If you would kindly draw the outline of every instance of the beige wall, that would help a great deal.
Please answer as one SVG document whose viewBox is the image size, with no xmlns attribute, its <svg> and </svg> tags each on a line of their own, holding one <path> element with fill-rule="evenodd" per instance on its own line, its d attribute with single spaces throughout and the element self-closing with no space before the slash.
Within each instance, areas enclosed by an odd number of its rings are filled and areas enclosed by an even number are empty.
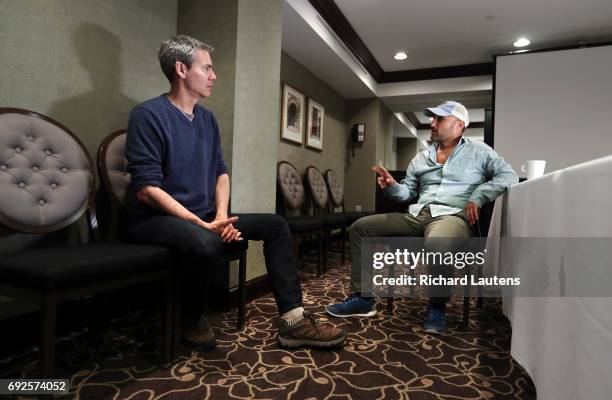
<svg viewBox="0 0 612 400">
<path fill-rule="evenodd" d="M 233 184 L 232 210 L 236 212 L 275 212 L 276 162 L 278 155 L 278 132 L 280 128 L 280 85 L 279 81 L 281 60 L 282 0 L 266 0 L 263 7 L 262 2 L 249 0 L 239 0 L 236 69 L 236 78 L 233 151 L 234 157 L 232 174 Z"/>
<path fill-rule="evenodd" d="M 348 130 L 346 122 L 346 101 L 336 92 L 287 54 L 283 52 L 281 58 L 281 81 L 288 84 L 305 95 L 306 97 L 314 100 L 325 107 L 323 143 L 323 151 L 309 149 L 303 144 L 296 144 L 284 141 L 280 141 L 278 161 L 288 161 L 295 165 L 299 172 L 303 173 L 308 166 L 313 165 L 323 173 L 328 169 L 333 169 L 343 181 L 348 142 Z M 276 133 L 277 141 L 280 136 L 280 126 Z"/>
<path fill-rule="evenodd" d="M 234 0 L 221 2 L 210 0 L 179 0 L 178 5 L 178 12 L 177 33 L 192 36 L 216 48 L 211 55 L 215 72 L 217 76 L 212 96 L 201 101 L 200 104 L 214 113 L 220 126 L 223 154 L 227 165 L 231 171 L 233 157 L 232 150 L 233 142 L 234 104 L 236 64 L 237 24 L 238 3 Z"/>
<path fill-rule="evenodd" d="M 395 118 L 392 112 L 381 102 L 379 110 L 379 133 L 378 137 L 379 147 L 377 147 L 377 163 L 382 160 L 384 166 L 389 170 L 395 169 L 396 163 L 396 157 L 395 138 L 393 134 L 393 119 Z"/>
<path fill-rule="evenodd" d="M 395 169 L 400 170 L 406 170 L 408 166 L 412 159 L 416 156 L 417 151 L 417 140 L 412 138 L 397 138 L 396 146 L 397 152 L 397 160 Z"/>
<path fill-rule="evenodd" d="M 345 177 L 345 201 L 346 209 L 351 211 L 355 210 L 355 206 L 361 206 L 363 211 L 372 211 L 375 207 L 375 175 L 370 168 L 381 161 L 391 169 L 395 168 L 396 160 L 393 131 L 393 113 L 377 98 L 348 100 L 348 127 L 358 123 L 365 123 L 365 141 L 361 148 L 356 148 L 353 155 L 351 149 L 347 158 Z"/>
<path fill-rule="evenodd" d="M 375 201 L 375 178 L 375 174 L 371 171 L 371 167 L 377 163 L 377 158 L 379 119 L 379 110 L 382 103 L 377 99 L 363 99 L 351 100 L 347 102 L 348 126 L 351 127 L 355 124 L 360 123 L 365 123 L 365 140 L 361 148 L 355 148 L 354 155 L 350 149 L 345 172 L 345 205 L 347 210 L 351 211 L 355 210 L 356 205 L 361 206 L 363 211 L 370 210 L 374 210 Z"/>
<path fill-rule="evenodd" d="M 160 69 L 156 55 L 161 41 L 176 32 L 177 0 L 144 0 L 132 1 L 110 0 L 103 1 L 85 0 L 80 1 L 58 0 L 48 1 L 20 0 L 0 2 L 0 69 L 4 77 L 0 80 L 0 105 L 28 109 L 42 113 L 58 120 L 81 138 L 94 158 L 99 144 L 112 131 L 126 127 L 129 111 L 136 104 L 167 91 L 168 84 Z"/>
</svg>

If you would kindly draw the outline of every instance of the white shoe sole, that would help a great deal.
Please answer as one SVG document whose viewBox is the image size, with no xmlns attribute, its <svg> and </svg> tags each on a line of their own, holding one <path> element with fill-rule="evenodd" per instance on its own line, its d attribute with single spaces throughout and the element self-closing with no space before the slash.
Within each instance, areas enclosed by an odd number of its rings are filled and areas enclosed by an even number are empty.
<svg viewBox="0 0 612 400">
<path fill-rule="evenodd" d="M 378 313 L 375 309 L 370 311 L 366 313 L 346 314 L 344 315 L 336 314 L 332 312 L 326 307 L 326 313 L 330 315 L 336 317 L 342 318 L 349 317 L 370 317 L 374 316 Z"/>
<path fill-rule="evenodd" d="M 428 333 L 437 334 L 442 334 L 446 332 L 446 329 L 445 329 L 441 331 L 436 330 L 433 328 L 428 328 L 430 329 L 423 328 L 423 331 Z"/>
</svg>

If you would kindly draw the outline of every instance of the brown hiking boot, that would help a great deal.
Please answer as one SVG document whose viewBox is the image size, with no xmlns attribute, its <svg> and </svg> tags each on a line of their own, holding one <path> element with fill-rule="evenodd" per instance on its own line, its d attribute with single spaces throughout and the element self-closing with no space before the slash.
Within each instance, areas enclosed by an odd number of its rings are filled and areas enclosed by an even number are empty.
<svg viewBox="0 0 612 400">
<path fill-rule="evenodd" d="M 346 332 L 340 329 L 336 328 L 331 324 L 318 321 L 310 312 L 304 310 L 304 317 L 300 322 L 293 326 L 288 326 L 286 322 L 281 319 L 278 335 L 278 341 L 280 346 L 284 348 L 292 348 L 309 347 L 321 349 L 339 347 L 346 341 Z"/>
<path fill-rule="evenodd" d="M 199 323 L 197 328 L 193 330 L 188 332 L 181 337 L 181 343 L 185 346 L 194 350 L 203 351 L 207 351 L 212 349 L 216 347 L 216 341 L 214 333 L 210 327 L 207 321 L 203 321 Z"/>
</svg>

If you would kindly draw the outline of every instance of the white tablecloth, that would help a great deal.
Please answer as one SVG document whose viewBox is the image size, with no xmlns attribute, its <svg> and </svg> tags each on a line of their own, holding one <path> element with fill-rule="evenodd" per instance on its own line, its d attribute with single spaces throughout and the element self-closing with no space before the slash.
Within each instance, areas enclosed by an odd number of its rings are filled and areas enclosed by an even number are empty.
<svg viewBox="0 0 612 400">
<path fill-rule="evenodd" d="M 533 379 L 539 400 L 612 399 L 612 297 L 512 297 L 503 299 L 504 311 L 513 326 L 511 350 L 513 356 L 527 371 Z M 513 186 L 504 196 L 497 199 L 493 216 L 487 246 L 493 267 L 502 272 L 509 262 L 507 257 L 498 254 L 499 238 L 527 237 L 534 238 L 612 238 L 612 155 L 545 175 Z M 520 265 L 521 274 L 537 274 L 532 265 Z M 582 265 L 567 265 L 568 262 L 578 264 L 579 260 L 564 260 L 566 270 L 579 269 Z M 612 269 L 612 247 L 607 259 Z"/>
</svg>

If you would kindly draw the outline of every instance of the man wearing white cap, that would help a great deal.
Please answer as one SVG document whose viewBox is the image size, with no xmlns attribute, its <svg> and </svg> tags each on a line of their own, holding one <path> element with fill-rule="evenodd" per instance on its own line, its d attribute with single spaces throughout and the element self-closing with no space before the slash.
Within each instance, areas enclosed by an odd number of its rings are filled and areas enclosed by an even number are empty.
<svg viewBox="0 0 612 400">
<path fill-rule="evenodd" d="M 362 281 L 361 245 L 364 239 L 370 237 L 408 236 L 425 238 L 426 246 L 437 238 L 466 239 L 471 236 L 470 226 L 478 220 L 480 207 L 486 202 L 492 201 L 510 186 L 518 182 L 518 177 L 509 164 L 487 145 L 463 137 L 462 133 L 469 124 L 469 116 L 465 107 L 456 101 L 446 101 L 436 107 L 424 109 L 424 115 L 431 117 L 431 146 L 418 154 L 410 163 L 405 177 L 399 184 L 382 165 L 371 168 L 378 174 L 377 182 L 387 196 L 399 202 L 416 200 L 405 213 L 378 214 L 359 219 L 350 228 L 352 268 L 351 277 L 352 295 L 341 303 L 330 305 L 325 308 L 329 314 L 337 317 L 360 316 L 372 316 L 376 314 L 375 301 L 370 297 L 361 297 Z M 445 305 L 451 292 L 449 288 L 430 297 L 424 328 L 426 332 L 441 333 L 446 330 Z"/>
</svg>

